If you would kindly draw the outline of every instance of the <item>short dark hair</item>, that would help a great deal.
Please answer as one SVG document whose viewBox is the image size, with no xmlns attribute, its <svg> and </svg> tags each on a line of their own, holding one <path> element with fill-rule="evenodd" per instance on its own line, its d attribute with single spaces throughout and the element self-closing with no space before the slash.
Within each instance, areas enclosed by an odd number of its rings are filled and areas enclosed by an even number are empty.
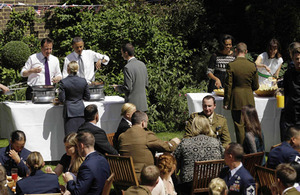
<svg viewBox="0 0 300 195">
<path fill-rule="evenodd" d="M 232 36 L 228 34 L 222 34 L 221 36 L 220 34 L 219 43 L 219 49 L 220 51 L 224 49 L 225 47 L 225 40 L 231 40 L 232 41 L 232 45 L 234 40 L 233 36 Z"/>
<path fill-rule="evenodd" d="M 88 147 L 94 147 L 95 142 L 95 138 L 93 134 L 91 132 L 87 131 L 80 131 L 76 136 L 77 142 L 78 144 L 81 143 L 85 146 Z"/>
<path fill-rule="evenodd" d="M 138 111 L 134 112 L 131 118 L 132 125 L 141 124 L 143 120 L 144 121 L 147 120 L 147 114 L 141 111 Z"/>
<path fill-rule="evenodd" d="M 142 185 L 153 186 L 155 186 L 157 180 L 160 174 L 160 172 L 158 168 L 154 165 L 151 165 L 144 167 L 141 172 L 141 181 Z"/>
<path fill-rule="evenodd" d="M 232 142 L 231 143 L 230 142 L 226 148 L 226 152 L 229 154 L 231 154 L 236 161 L 242 161 L 244 153 L 244 151 L 242 145 L 238 143 Z"/>
<path fill-rule="evenodd" d="M 279 164 L 276 168 L 276 178 L 279 178 L 281 183 L 282 183 L 285 188 L 293 186 L 296 180 L 297 176 L 297 174 L 295 170 L 291 165 L 283 163 L 284 164 Z"/>
<path fill-rule="evenodd" d="M 53 45 L 53 40 L 49 38 L 43 38 L 41 41 L 41 47 L 43 47 L 46 42 L 48 43 L 52 43 Z"/>
<path fill-rule="evenodd" d="M 127 43 L 123 45 L 122 44 L 122 48 L 121 46 L 123 52 L 125 52 L 123 53 L 127 52 L 129 56 L 134 56 L 134 47 L 131 43 Z"/>
<path fill-rule="evenodd" d="M 275 56 L 276 58 L 280 58 L 282 56 L 280 52 L 281 48 L 280 44 L 278 40 L 273 38 L 273 39 L 270 40 L 267 46 L 267 51 L 269 59 L 270 57 L 270 50 L 272 46 L 277 46 L 277 52 Z"/>
<path fill-rule="evenodd" d="M 98 110 L 97 105 L 93 104 L 89 104 L 91 105 L 86 106 L 84 110 L 84 115 L 85 121 L 90 122 L 88 121 L 92 121 L 94 120 L 96 115 L 98 112 Z"/>
<path fill-rule="evenodd" d="M 290 141 L 291 139 L 292 138 L 296 136 L 300 135 L 300 127 L 296 126 L 292 126 L 288 128 L 286 136 L 286 140 L 284 141 Z"/>
<path fill-rule="evenodd" d="M 216 104 L 216 102 L 215 97 L 213 97 L 212 95 L 208 95 L 204 97 L 202 101 L 203 104 L 204 100 L 214 99 L 213 100 L 215 106 Z"/>
<path fill-rule="evenodd" d="M 74 37 L 72 40 L 72 45 L 79 42 L 83 42 L 83 39 L 80 37 Z"/>
<path fill-rule="evenodd" d="M 26 143 L 26 136 L 24 132 L 20 130 L 15 130 L 17 131 L 13 131 L 11 134 L 11 142 L 14 143 L 16 141 L 25 141 Z"/>
<path fill-rule="evenodd" d="M 299 183 L 300 181 L 300 166 L 299 162 L 293 161 L 289 164 L 295 169 L 295 170 L 297 174 L 296 181 L 295 182 Z"/>
</svg>

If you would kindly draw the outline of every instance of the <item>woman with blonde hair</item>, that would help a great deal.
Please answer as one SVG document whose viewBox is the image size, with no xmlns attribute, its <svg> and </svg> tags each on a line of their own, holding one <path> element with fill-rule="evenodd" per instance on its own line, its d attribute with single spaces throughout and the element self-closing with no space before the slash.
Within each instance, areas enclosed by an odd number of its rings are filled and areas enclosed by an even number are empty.
<svg viewBox="0 0 300 195">
<path fill-rule="evenodd" d="M 4 167 L 5 166 L 0 165 L 0 194 L 3 195 L 13 195 L 12 191 L 8 188 L 6 181 L 7 181 L 6 171 Z"/>
<path fill-rule="evenodd" d="M 54 174 L 48 174 L 44 173 L 41 169 L 45 164 L 43 158 L 39 152 L 31 152 L 28 157 L 26 161 L 26 163 L 30 171 L 30 175 L 18 181 L 16 187 L 16 193 L 21 195 L 26 194 L 35 194 L 52 193 L 56 193 L 60 192 L 59 184 L 58 181 L 58 177 Z"/>
<path fill-rule="evenodd" d="M 115 134 L 113 139 L 114 147 L 117 148 L 118 144 L 118 138 L 121 133 L 123 133 L 132 126 L 131 119 L 132 115 L 136 110 L 136 106 L 134 104 L 130 103 L 124 103 L 121 109 L 121 114 L 122 118 L 120 122 L 117 130 Z"/>
<path fill-rule="evenodd" d="M 228 191 L 228 188 L 224 180 L 220 178 L 215 178 L 211 180 L 211 183 L 210 181 L 208 188 L 209 186 L 209 195 L 226 195 Z"/>
<path fill-rule="evenodd" d="M 187 138 L 183 138 L 182 140 L 176 149 L 174 153 L 178 164 L 178 169 L 180 169 L 180 176 L 179 174 L 181 184 L 179 186 L 181 194 L 189 194 L 191 193 L 193 177 L 194 165 L 194 161 L 202 161 L 222 159 L 223 157 L 224 149 L 220 141 L 216 138 L 209 125 L 208 119 L 204 116 L 198 116 L 193 119 L 192 127 L 192 131 L 193 137 Z"/>
<path fill-rule="evenodd" d="M 171 177 L 174 172 L 175 172 L 177 163 L 175 157 L 172 155 L 168 153 L 164 153 L 158 157 L 157 165 L 160 171 L 160 175 L 158 184 L 156 186 L 152 191 L 152 195 L 175 195 L 177 194 L 175 190 L 173 182 Z"/>
<path fill-rule="evenodd" d="M 77 148 L 77 142 L 76 137 L 77 133 L 71 133 L 64 138 L 64 143 L 66 152 L 62 157 L 59 163 L 54 170 L 54 171 L 50 168 L 52 167 L 46 167 L 46 169 L 45 169 L 47 173 L 54 173 L 58 176 L 59 176 L 63 173 L 68 172 L 70 172 L 74 174 L 74 178 L 77 175 L 78 171 L 78 170 L 80 166 L 84 160 L 84 158 L 79 155 Z"/>
</svg>

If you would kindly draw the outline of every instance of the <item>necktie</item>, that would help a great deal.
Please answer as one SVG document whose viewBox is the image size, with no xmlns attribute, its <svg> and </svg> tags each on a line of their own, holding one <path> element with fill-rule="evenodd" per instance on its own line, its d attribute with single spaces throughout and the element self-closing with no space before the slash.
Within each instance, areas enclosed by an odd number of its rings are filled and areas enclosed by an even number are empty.
<svg viewBox="0 0 300 195">
<path fill-rule="evenodd" d="M 51 85 L 50 78 L 49 70 L 48 61 L 46 57 L 45 60 L 45 85 Z"/>
<path fill-rule="evenodd" d="M 79 72 L 79 76 L 83 78 L 85 77 L 84 68 L 83 59 L 82 61 L 82 57 L 80 54 L 78 58 Z"/>
</svg>

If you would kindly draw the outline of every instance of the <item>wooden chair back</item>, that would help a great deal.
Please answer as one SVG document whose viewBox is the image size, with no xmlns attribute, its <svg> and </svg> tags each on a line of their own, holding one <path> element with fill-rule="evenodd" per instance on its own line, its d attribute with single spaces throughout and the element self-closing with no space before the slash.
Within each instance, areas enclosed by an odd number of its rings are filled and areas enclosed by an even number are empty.
<svg viewBox="0 0 300 195">
<path fill-rule="evenodd" d="M 61 193 L 44 193 L 42 194 L 23 194 L 26 195 L 61 195 Z"/>
<path fill-rule="evenodd" d="M 114 175 L 116 174 L 112 173 L 111 173 L 110 177 L 106 180 L 104 187 L 102 191 L 102 194 L 100 195 L 109 195 L 110 193 L 110 192 L 114 178 Z"/>
<path fill-rule="evenodd" d="M 192 194 L 204 192 L 208 192 L 209 188 L 208 189 L 208 185 L 212 179 L 218 177 L 220 173 L 221 169 L 225 166 L 224 158 L 220 160 L 200 161 L 195 162 L 194 165 L 193 183 Z"/>
<path fill-rule="evenodd" d="M 275 170 L 264 167 L 259 165 L 255 165 L 256 173 L 258 180 L 259 186 L 259 190 L 257 191 L 261 192 L 259 193 L 265 195 L 272 194 L 271 191 L 272 185 L 275 184 L 276 179 L 275 176 Z"/>
<path fill-rule="evenodd" d="M 106 155 L 106 157 L 110 166 L 110 168 L 111 172 L 115 174 L 113 183 L 116 188 L 122 189 L 126 189 L 131 186 L 137 186 L 139 185 L 134 166 L 133 161 L 131 156 L 126 156 L 110 155 Z"/>
<path fill-rule="evenodd" d="M 261 165 L 264 157 L 264 152 L 257 152 L 259 153 L 255 153 L 247 154 L 243 156 L 243 160 L 242 162 L 244 167 L 249 171 L 253 178 L 255 178 L 255 164 L 260 165 Z"/>
<path fill-rule="evenodd" d="M 108 140 L 111 146 L 112 145 L 113 147 L 113 138 L 115 134 L 116 133 L 109 133 L 111 134 L 106 134 Z"/>
<path fill-rule="evenodd" d="M 275 148 L 281 145 L 283 143 L 281 143 L 271 146 L 270 151 Z"/>
</svg>

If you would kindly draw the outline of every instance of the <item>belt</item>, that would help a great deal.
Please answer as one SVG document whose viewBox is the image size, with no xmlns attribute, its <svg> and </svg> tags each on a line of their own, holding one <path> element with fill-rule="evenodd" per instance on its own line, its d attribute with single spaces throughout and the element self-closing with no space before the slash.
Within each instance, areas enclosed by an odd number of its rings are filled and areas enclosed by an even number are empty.
<svg viewBox="0 0 300 195">
<path fill-rule="evenodd" d="M 267 78 L 271 77 L 271 75 L 268 75 L 261 73 L 258 71 L 258 75 L 262 77 Z"/>
</svg>

